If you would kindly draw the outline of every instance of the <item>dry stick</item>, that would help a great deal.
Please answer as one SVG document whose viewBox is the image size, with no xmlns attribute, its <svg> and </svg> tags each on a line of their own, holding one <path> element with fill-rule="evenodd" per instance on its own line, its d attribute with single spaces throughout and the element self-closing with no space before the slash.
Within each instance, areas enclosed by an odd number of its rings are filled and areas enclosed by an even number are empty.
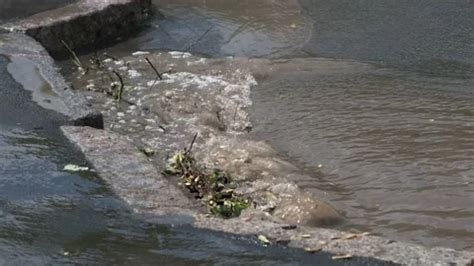
<svg viewBox="0 0 474 266">
<path fill-rule="evenodd" d="M 157 83 L 158 79 L 163 80 L 163 77 L 162 76 L 156 68 L 149 59 L 149 58 L 146 57 L 145 59 L 147 62 L 151 67 L 153 69 L 157 76 L 157 79 L 156 77 L 153 83 L 151 87 L 150 85 L 150 89 L 153 89 L 156 84 L 156 81 Z"/>
<path fill-rule="evenodd" d="M 112 72 L 117 76 L 120 82 L 120 87 L 117 97 L 117 104 L 121 102 L 119 101 L 122 101 L 130 105 L 135 105 L 136 107 L 136 104 L 128 100 L 123 98 L 123 94 L 124 84 L 123 80 L 121 76 L 117 71 L 113 70 Z M 166 128 L 159 124 L 158 123 L 158 127 L 164 131 L 162 132 L 166 132 L 167 130 Z M 112 93 L 108 93 L 109 95 L 114 96 Z M 192 149 L 192 146 L 191 147 Z"/>
<path fill-rule="evenodd" d="M 198 134 L 197 132 L 194 136 L 192 141 L 188 149 L 185 149 L 185 155 L 189 155 L 191 152 L 196 140 L 198 136 Z"/>
<path fill-rule="evenodd" d="M 152 68 L 155 72 L 157 76 L 160 80 L 163 80 L 163 77 L 162 76 L 156 68 L 149 59 L 150 58 L 145 57 L 147 58 L 145 58 L 148 63 Z"/>
<path fill-rule="evenodd" d="M 85 70 L 84 69 L 80 60 L 76 54 L 64 40 L 61 40 L 62 43 L 71 55 L 72 56 L 72 60 L 76 65 L 79 68 L 83 70 Z"/>
</svg>

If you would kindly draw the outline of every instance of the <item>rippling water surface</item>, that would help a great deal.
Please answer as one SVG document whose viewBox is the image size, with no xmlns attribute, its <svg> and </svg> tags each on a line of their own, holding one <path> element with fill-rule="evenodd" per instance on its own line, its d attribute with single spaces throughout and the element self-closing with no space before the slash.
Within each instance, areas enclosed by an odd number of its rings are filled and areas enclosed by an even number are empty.
<svg viewBox="0 0 474 266">
<path fill-rule="evenodd" d="M 462 248 L 473 248 L 474 226 L 474 119 L 472 80 L 437 79 L 351 62 L 339 62 L 320 60 L 285 63 L 284 69 L 260 85 L 254 92 L 253 116 L 256 127 L 254 132 L 257 137 L 268 140 L 287 156 L 312 173 L 316 179 L 298 181 L 305 189 L 317 188 L 329 192 L 332 201 L 344 212 L 351 222 L 382 234 L 397 238 L 430 245 L 441 245 Z M 307 68 L 299 69 L 303 64 Z"/>
<path fill-rule="evenodd" d="M 430 245 L 473 249 L 474 235 L 474 33 L 474 3 L 466 0 L 434 1 L 354 0 L 328 1 L 312 0 L 290 1 L 166 1 L 154 1 L 166 18 L 152 22 L 153 27 L 126 44 L 129 49 L 161 49 L 186 50 L 212 56 L 246 56 L 290 59 L 273 61 L 268 67 L 270 74 L 260 79 L 260 84 L 253 92 L 254 105 L 251 111 L 255 127 L 254 136 L 268 141 L 290 160 L 314 175 L 312 180 L 297 180 L 303 187 L 324 189 L 335 205 L 346 215 L 353 226 L 365 228 L 390 237 Z"/>
<path fill-rule="evenodd" d="M 311 0 L 290 1 L 212 0 L 156 0 L 155 4 L 165 17 L 151 21 L 148 29 L 133 38 L 110 49 L 113 54 L 133 50 L 183 50 L 210 56 L 240 56 L 273 58 L 253 92 L 254 104 L 251 111 L 255 138 L 269 141 L 289 160 L 305 169 L 315 178 L 296 181 L 309 190 L 316 188 L 326 190 L 328 198 L 345 214 L 352 226 L 376 232 L 387 237 L 435 246 L 448 246 L 461 249 L 474 249 L 474 33 L 474 2 L 467 0 L 430 1 L 388 0 L 347 0 L 333 1 Z"/>
</svg>

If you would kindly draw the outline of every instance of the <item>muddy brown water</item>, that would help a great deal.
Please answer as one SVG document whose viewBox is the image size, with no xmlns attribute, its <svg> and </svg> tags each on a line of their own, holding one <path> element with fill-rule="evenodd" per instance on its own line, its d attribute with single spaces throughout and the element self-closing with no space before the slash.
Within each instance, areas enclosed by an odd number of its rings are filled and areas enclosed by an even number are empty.
<svg viewBox="0 0 474 266">
<path fill-rule="evenodd" d="M 313 176 L 311 180 L 296 180 L 300 185 L 309 190 L 316 188 L 325 190 L 329 199 L 348 219 L 353 227 L 372 231 L 384 236 L 431 246 L 446 246 L 461 249 L 474 249 L 474 30 L 474 3 L 463 0 L 444 1 L 435 4 L 431 1 L 400 1 L 388 0 L 326 1 L 312 0 L 290 1 L 221 1 L 159 0 L 154 3 L 166 18 L 152 20 L 148 29 L 131 39 L 108 50 L 116 54 L 138 50 L 183 50 L 212 57 L 237 56 L 273 58 L 270 74 L 259 78 L 260 84 L 254 89 L 251 113 L 254 125 L 253 137 L 271 142 L 281 154 Z"/>
</svg>

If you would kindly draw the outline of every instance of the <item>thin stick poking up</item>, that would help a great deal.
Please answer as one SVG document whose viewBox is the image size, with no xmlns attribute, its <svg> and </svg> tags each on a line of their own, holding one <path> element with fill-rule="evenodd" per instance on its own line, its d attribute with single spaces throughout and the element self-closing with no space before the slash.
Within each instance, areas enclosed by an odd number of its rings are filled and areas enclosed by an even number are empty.
<svg viewBox="0 0 474 266">
<path fill-rule="evenodd" d="M 147 62 L 149 64 L 156 74 L 157 78 L 156 77 L 151 87 L 149 88 L 152 89 L 153 89 L 156 84 L 156 82 L 159 80 L 157 79 L 162 80 L 163 80 L 162 74 L 159 73 L 159 72 L 153 64 L 149 59 L 149 58 L 146 57 L 145 59 Z"/>
<path fill-rule="evenodd" d="M 185 155 L 189 155 L 191 152 L 197 138 L 198 137 L 198 133 L 197 132 L 194 136 L 192 141 L 189 147 L 190 148 L 185 149 Z"/>
<path fill-rule="evenodd" d="M 77 55 L 67 43 L 63 40 L 61 40 L 61 41 L 64 46 L 68 51 L 71 54 L 72 60 L 74 63 L 79 69 L 80 70 L 84 72 L 87 72 L 87 69 L 84 68 L 81 61 L 80 60 Z"/>
<path fill-rule="evenodd" d="M 187 48 L 182 54 L 182 57 L 184 57 L 185 53 L 190 52 L 192 48 L 204 38 L 214 27 L 215 26 L 210 26 L 197 40 L 191 43 L 190 44 Z"/>
</svg>

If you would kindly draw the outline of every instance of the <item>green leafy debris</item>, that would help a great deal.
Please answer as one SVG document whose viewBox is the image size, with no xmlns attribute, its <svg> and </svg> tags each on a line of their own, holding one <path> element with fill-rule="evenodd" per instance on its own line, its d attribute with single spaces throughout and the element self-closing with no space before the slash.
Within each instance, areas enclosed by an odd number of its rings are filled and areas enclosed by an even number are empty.
<svg viewBox="0 0 474 266">
<path fill-rule="evenodd" d="M 234 194 L 235 184 L 231 177 L 221 170 L 216 169 L 210 173 L 204 168 L 199 166 L 190 151 L 192 146 L 183 152 L 177 152 L 170 161 L 169 165 L 164 174 L 178 177 L 183 185 L 201 201 L 207 208 L 210 213 L 225 218 L 238 217 L 244 209 L 250 207 L 250 200 L 238 196 Z"/>
</svg>

